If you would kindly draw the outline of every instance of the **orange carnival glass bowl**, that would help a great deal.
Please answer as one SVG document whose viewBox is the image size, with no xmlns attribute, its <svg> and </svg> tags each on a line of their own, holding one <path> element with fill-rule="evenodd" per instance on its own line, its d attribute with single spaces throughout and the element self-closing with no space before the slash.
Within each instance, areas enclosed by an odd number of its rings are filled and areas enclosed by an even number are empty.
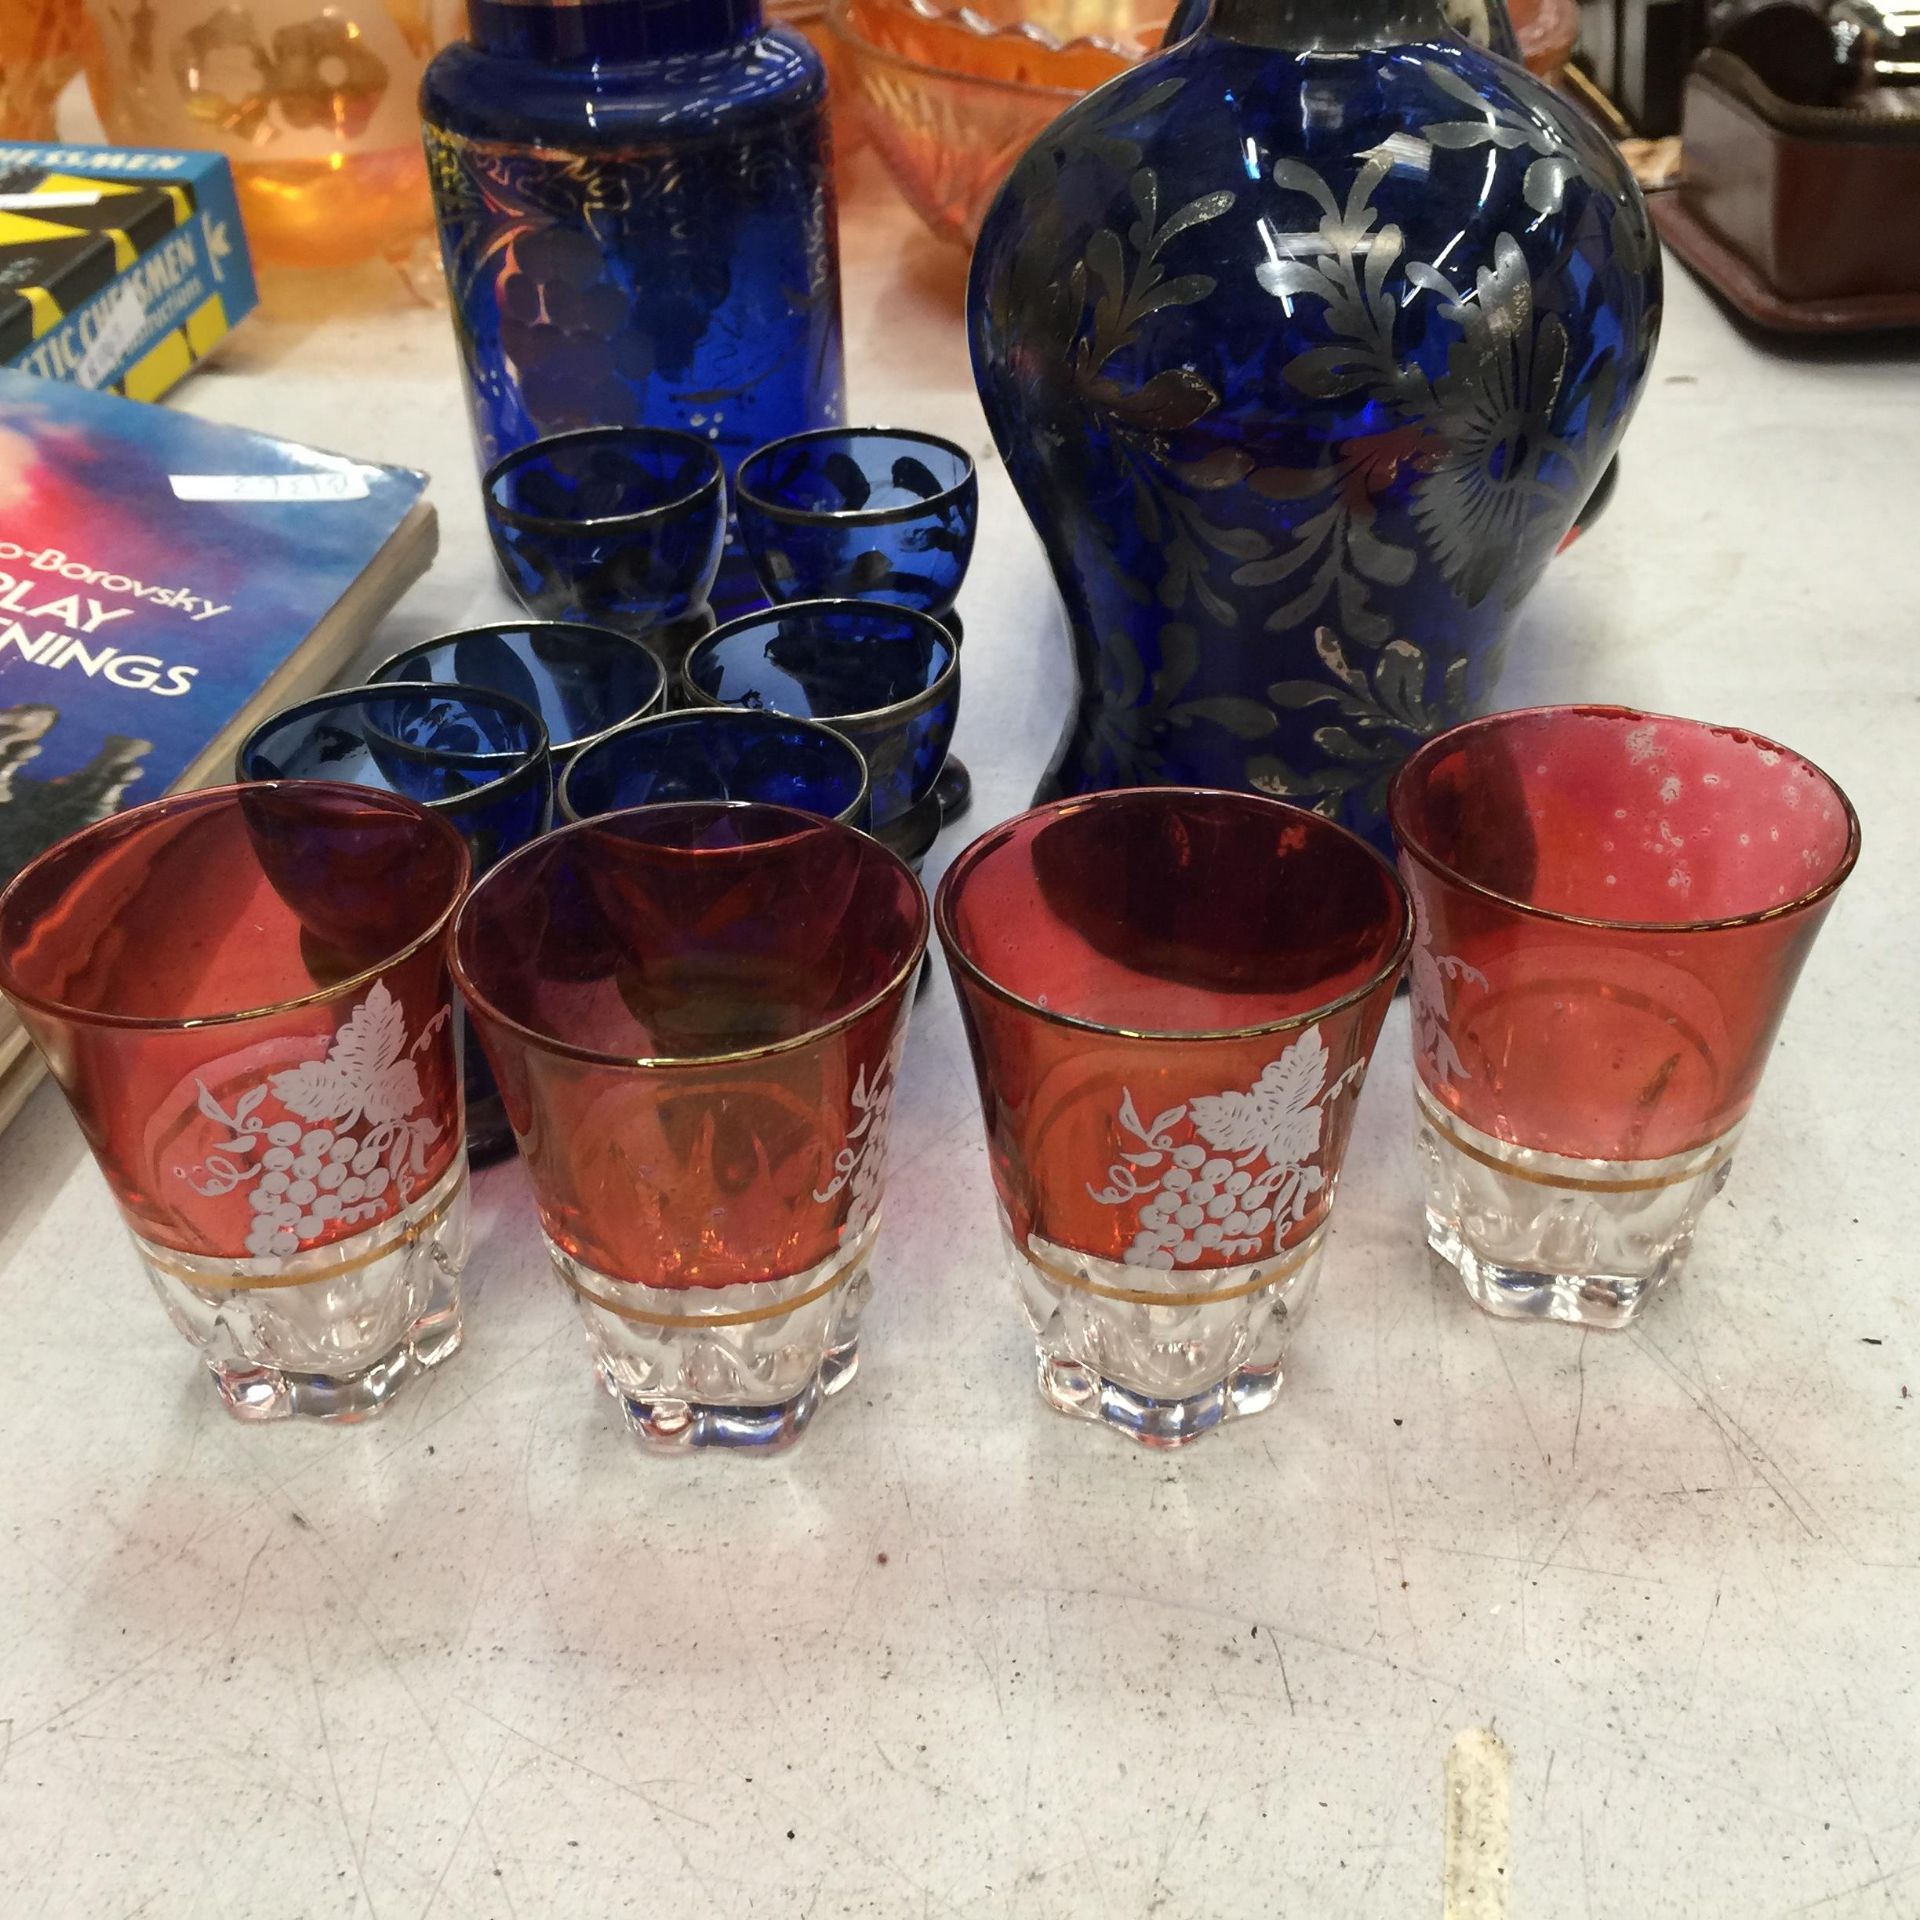
<svg viewBox="0 0 1920 1920">
<path fill-rule="evenodd" d="M 936 234 L 970 248 L 999 184 L 1042 129 L 1077 99 L 1158 48 L 1171 9 L 1170 0 L 976 0 L 964 7 L 945 0 L 829 0 L 827 24 L 854 109 L 908 202 Z"/>
<path fill-rule="evenodd" d="M 243 222 L 255 260 L 276 265 L 335 267 L 386 257 L 402 262 L 433 227 L 417 102 L 423 70 L 438 49 L 462 31 L 458 0 L 247 0 L 244 6 L 209 0 L 84 0 L 91 28 L 84 47 L 88 84 L 107 138 L 118 145 L 219 151 L 231 162 Z M 20 2 L 0 0 L 0 12 Z"/>
<path fill-rule="evenodd" d="M 60 91 L 79 68 L 82 19 L 80 0 L 0 0 L 0 139 L 49 140 L 55 135 L 55 104 Z"/>
<path fill-rule="evenodd" d="M 833 151 L 837 162 L 843 162 L 866 144 L 865 125 L 855 105 L 841 44 L 827 26 L 828 0 L 770 0 L 769 20 L 798 30 L 815 47 L 827 69 L 831 102 Z"/>
</svg>

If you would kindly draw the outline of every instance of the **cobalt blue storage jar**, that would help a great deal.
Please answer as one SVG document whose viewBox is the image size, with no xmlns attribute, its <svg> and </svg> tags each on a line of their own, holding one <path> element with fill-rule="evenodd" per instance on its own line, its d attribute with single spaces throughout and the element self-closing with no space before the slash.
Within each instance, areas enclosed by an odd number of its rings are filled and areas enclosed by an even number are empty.
<svg viewBox="0 0 1920 1920">
<path fill-rule="evenodd" d="M 469 40 L 446 47 L 427 69 L 420 102 L 452 312 L 483 467 L 525 442 L 575 428 L 632 424 L 681 428 L 715 444 L 729 471 L 763 442 L 842 420 L 844 392 L 837 237 L 823 66 L 801 35 L 765 25 L 760 0 L 468 0 Z M 713 597 L 718 608 L 760 595 L 736 550 Z"/>
<path fill-rule="evenodd" d="M 1066 604 L 1078 693 L 1040 797 L 1159 782 L 1261 790 L 1317 808 L 1385 845 L 1385 788 L 1414 746 L 1490 700 L 1510 620 L 1605 472 L 1646 379 L 1659 323 L 1660 265 L 1644 202 L 1615 146 L 1576 106 L 1450 24 L 1446 0 L 1214 0 L 1181 8 L 1175 43 L 1066 110 L 1020 161 L 984 223 L 973 261 L 969 316 L 975 372 L 998 446 L 1045 546 Z M 1501 0 L 1476 0 L 1474 32 L 1497 46 L 1513 44 Z"/>
</svg>

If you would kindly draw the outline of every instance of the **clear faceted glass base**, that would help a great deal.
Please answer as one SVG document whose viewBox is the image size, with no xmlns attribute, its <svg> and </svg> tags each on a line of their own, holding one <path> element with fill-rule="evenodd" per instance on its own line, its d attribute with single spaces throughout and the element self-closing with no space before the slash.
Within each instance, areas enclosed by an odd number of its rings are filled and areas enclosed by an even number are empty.
<svg viewBox="0 0 1920 1920">
<path fill-rule="evenodd" d="M 199 1348 L 229 1412 L 246 1422 L 302 1418 L 350 1423 L 382 1410 L 415 1378 L 456 1352 L 461 1340 L 459 1281 L 468 1254 L 469 1216 L 466 1158 L 458 1153 L 445 1176 L 405 1210 L 361 1234 L 281 1260 L 220 1260 L 185 1254 L 132 1236 L 154 1286 L 175 1325 Z"/>
<path fill-rule="evenodd" d="M 550 1258 L 579 1307 L 598 1376 L 633 1431 L 651 1448 L 674 1452 L 709 1447 L 778 1451 L 797 1442 L 824 1401 L 848 1386 L 857 1371 L 859 1327 L 871 1290 L 869 1260 L 879 1227 L 877 1214 L 827 1262 L 785 1279 L 711 1289 L 657 1289 L 601 1274 L 549 1240 Z"/>
<path fill-rule="evenodd" d="M 1097 1258 L 1036 1238 L 1023 1247 L 1006 1231 L 1009 1259 L 1025 1317 L 1036 1339 L 1040 1393 L 1058 1412 L 1106 1424 L 1142 1444 L 1163 1449 L 1182 1446 L 1226 1420 L 1264 1412 L 1283 1383 L 1283 1354 L 1316 1286 L 1326 1232 L 1324 1225 L 1306 1241 L 1266 1261 L 1212 1269 L 1164 1271 Z"/>
<path fill-rule="evenodd" d="M 1662 1159 L 1609 1161 L 1572 1158 L 1511 1145 L 1469 1126 L 1416 1085 L 1419 1152 L 1426 1183 L 1429 1245 L 1457 1271 L 1475 1303 L 1501 1317 L 1546 1319 L 1599 1328 L 1624 1328 L 1684 1265 L 1700 1214 L 1729 1177 L 1739 1126 L 1696 1150 Z"/>
</svg>

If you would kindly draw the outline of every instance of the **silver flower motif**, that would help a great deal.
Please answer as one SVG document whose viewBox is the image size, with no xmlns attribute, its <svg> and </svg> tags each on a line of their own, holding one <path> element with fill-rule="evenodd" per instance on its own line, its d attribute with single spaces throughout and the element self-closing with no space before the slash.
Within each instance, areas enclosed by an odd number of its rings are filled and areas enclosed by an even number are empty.
<svg viewBox="0 0 1920 1920">
<path fill-rule="evenodd" d="M 1412 511 L 1443 572 L 1470 605 L 1477 605 L 1512 566 L 1514 555 L 1544 537 L 1557 538 L 1565 493 L 1543 477 L 1543 463 L 1563 451 L 1552 427 L 1567 368 L 1569 346 L 1565 328 L 1557 315 L 1537 316 L 1527 262 L 1517 240 L 1504 233 L 1495 242 L 1493 269 L 1478 269 L 1471 294 L 1463 294 L 1429 265 L 1412 265 L 1408 278 L 1445 299 L 1444 315 L 1462 329 L 1434 391 L 1441 408 L 1432 421 L 1447 449 L 1416 487 Z"/>
</svg>

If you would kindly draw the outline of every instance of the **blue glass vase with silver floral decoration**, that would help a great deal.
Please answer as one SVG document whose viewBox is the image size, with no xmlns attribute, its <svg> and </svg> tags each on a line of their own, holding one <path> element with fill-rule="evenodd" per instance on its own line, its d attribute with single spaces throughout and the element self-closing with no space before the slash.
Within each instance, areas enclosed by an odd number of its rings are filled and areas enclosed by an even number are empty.
<svg viewBox="0 0 1920 1920">
<path fill-rule="evenodd" d="M 1660 264 L 1644 202 L 1617 150 L 1583 112 L 1492 48 L 1513 44 L 1501 0 L 1471 0 L 1473 36 L 1459 31 L 1444 0 L 1213 0 L 1181 9 L 1177 42 L 1069 109 L 1030 147 L 988 215 L 973 260 L 969 315 L 975 372 L 999 448 L 1045 546 L 1065 601 L 1079 688 L 1041 797 L 1158 782 L 1260 790 L 1318 808 L 1386 845 L 1385 786 L 1417 743 L 1490 701 L 1511 619 L 1607 468 L 1645 382 L 1659 325 Z"/>
<path fill-rule="evenodd" d="M 455 330 L 483 469 L 522 444 L 578 428 L 636 425 L 682 429 L 712 442 L 731 471 L 764 442 L 842 420 L 844 387 L 837 235 L 823 66 L 800 34 L 765 25 L 760 0 L 468 0 L 469 38 L 436 55 L 421 86 L 424 131 Z M 750 564 L 733 541 L 712 598 L 717 611 L 761 601 Z"/>
</svg>

